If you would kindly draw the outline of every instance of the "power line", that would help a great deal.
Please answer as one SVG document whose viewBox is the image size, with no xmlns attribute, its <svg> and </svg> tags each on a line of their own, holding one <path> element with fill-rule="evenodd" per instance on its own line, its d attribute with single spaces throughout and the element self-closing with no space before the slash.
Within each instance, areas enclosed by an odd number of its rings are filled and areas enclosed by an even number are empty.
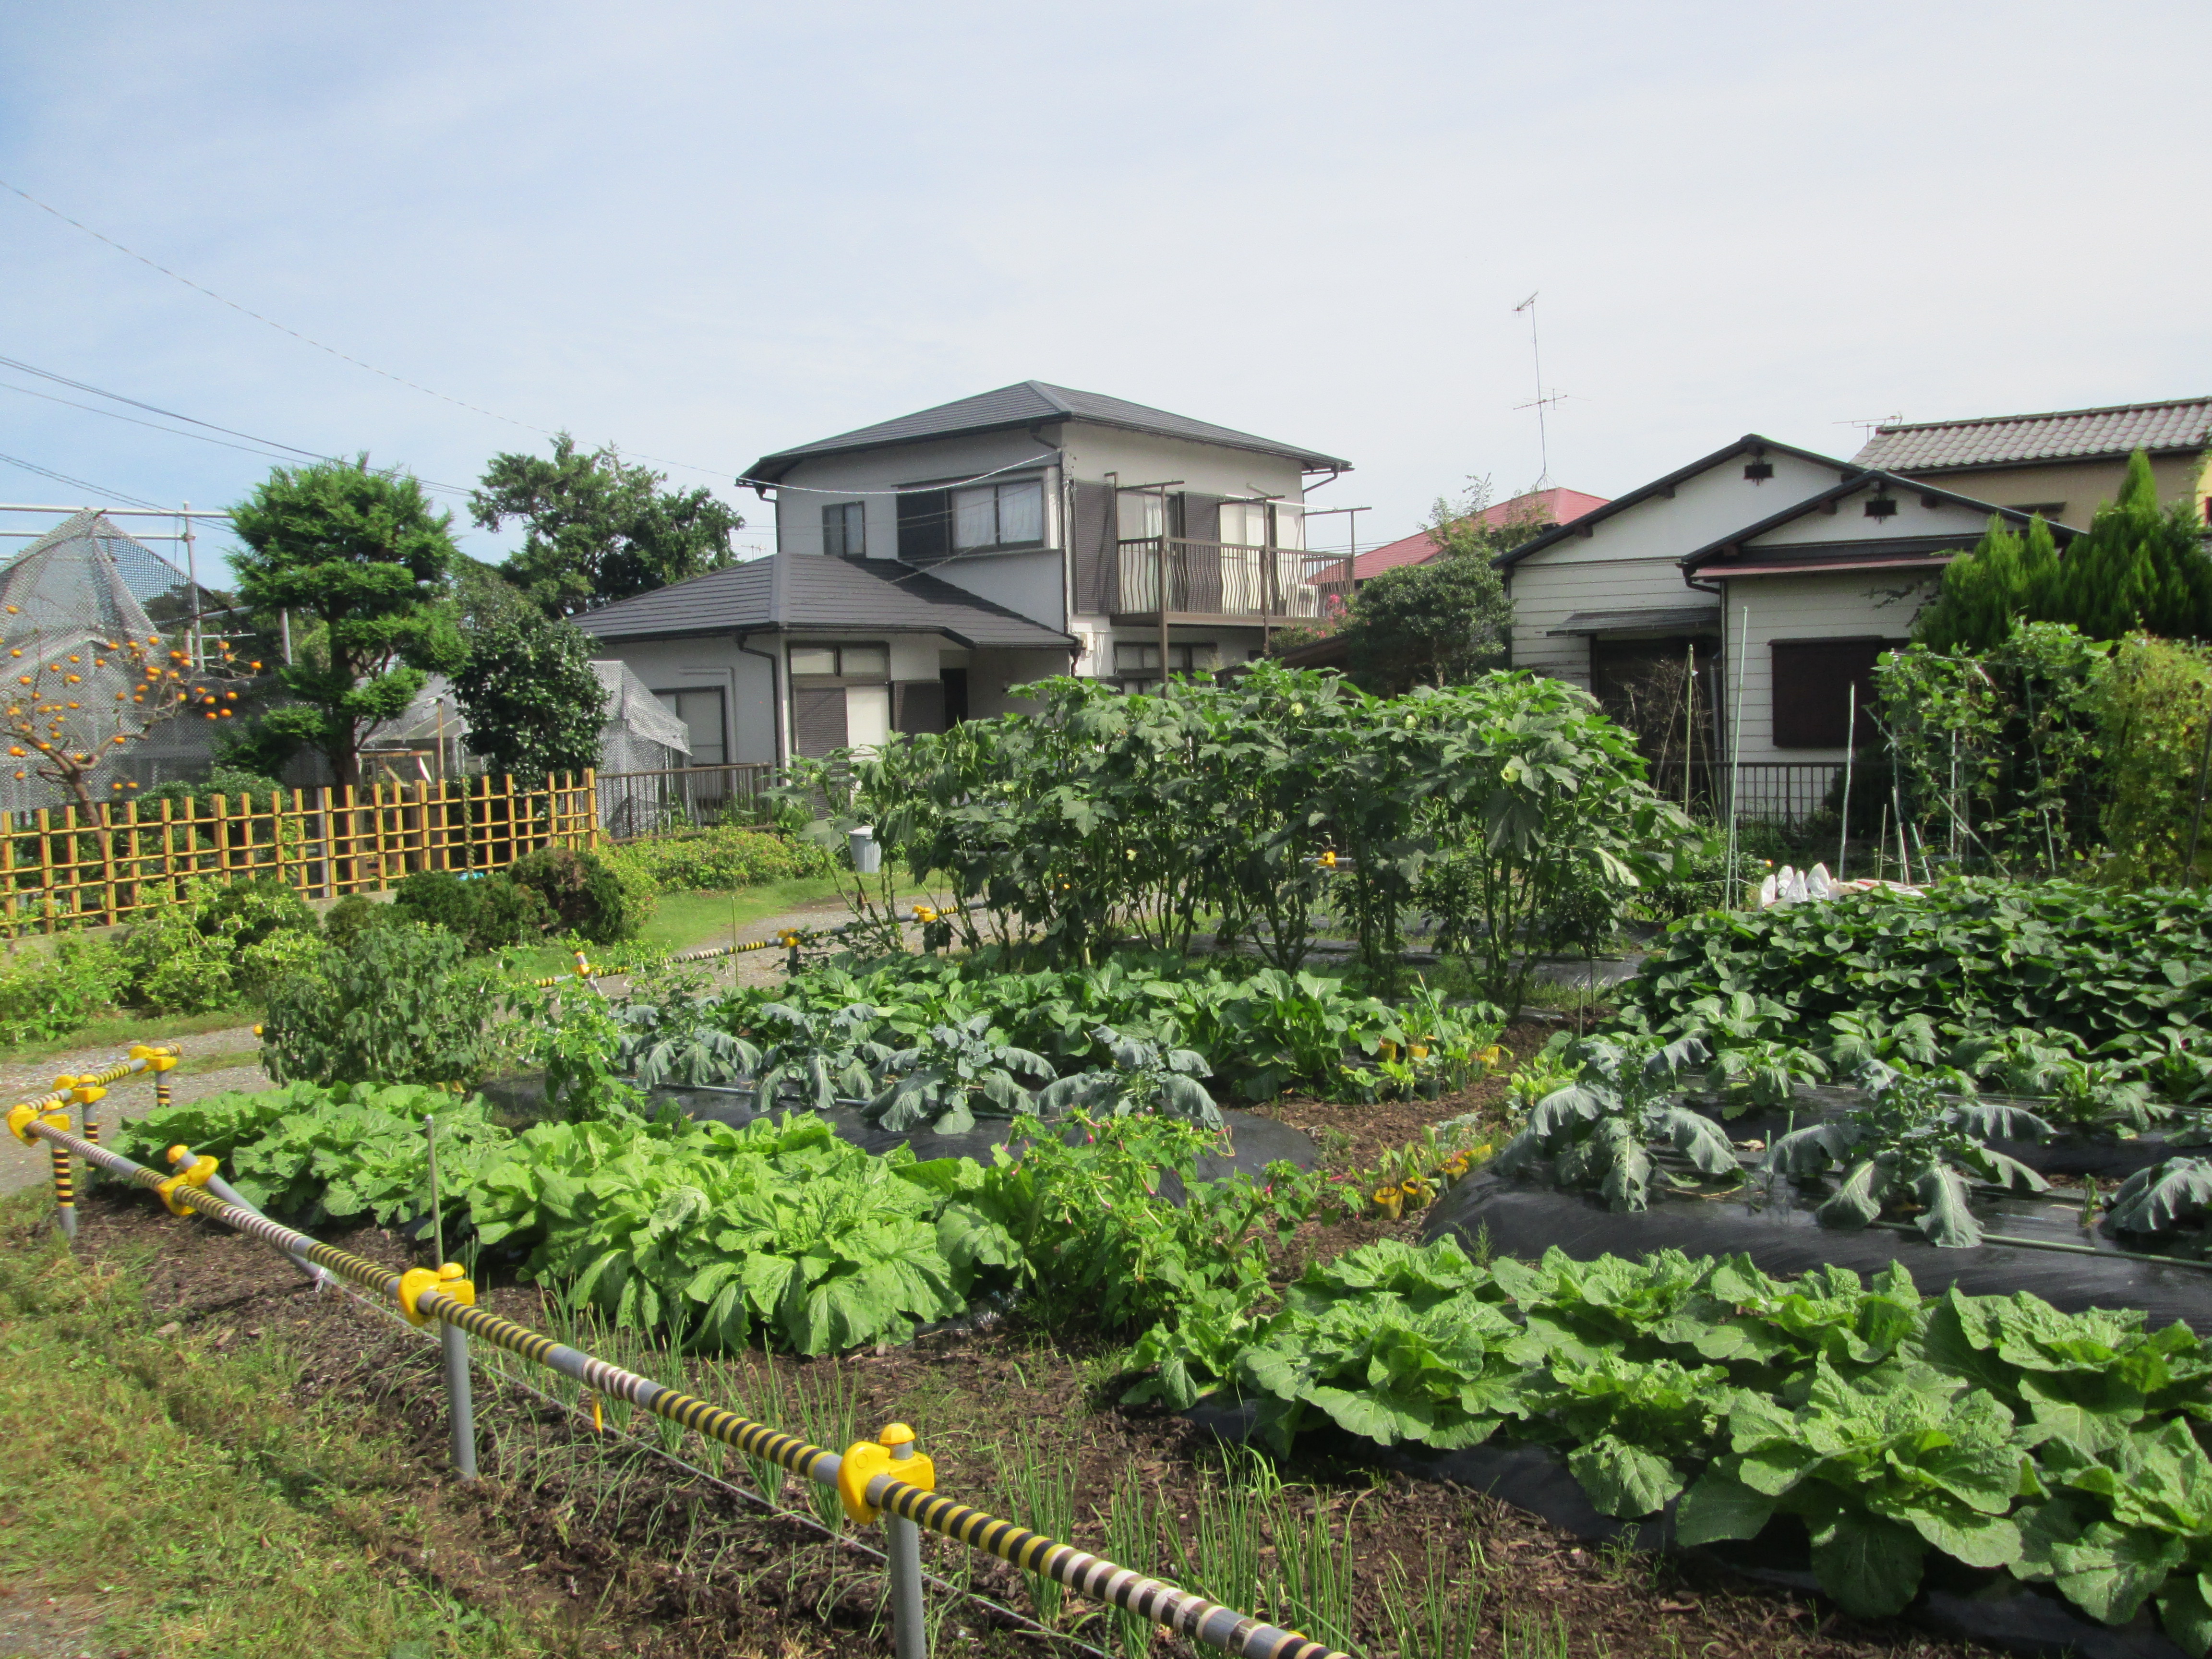
<svg viewBox="0 0 2212 1659">
<path fill-rule="evenodd" d="M 555 431 L 465 402 L 349 355 L 220 294 L 89 227 L 3 179 L 0 186 L 32 205 L 164 276 L 226 307 L 351 365 L 461 409 L 550 438 L 562 435 Z M 729 469 L 707 467 L 639 453 L 637 458 L 720 478 L 729 476 Z"/>
<path fill-rule="evenodd" d="M 216 445 L 283 463 L 300 458 L 335 461 L 338 458 L 280 444 L 274 448 L 264 447 L 276 441 L 251 438 L 249 443 L 237 443 L 194 432 L 187 432 L 119 413 L 0 380 L 0 388 L 106 417 L 142 426 L 158 432 Z M 427 488 L 464 498 L 470 493 L 463 487 L 419 478 L 416 481 Z M 230 429 L 210 426 L 212 431 L 227 431 Z M 135 400 L 123 399 L 141 408 L 147 405 L 135 404 Z M 211 423 L 196 422 L 205 426 Z"/>
<path fill-rule="evenodd" d="M 306 459 L 328 459 L 315 452 L 234 429 L 166 409 L 56 374 L 1 355 L 0 367 L 27 373 L 71 388 L 125 404 L 168 418 L 184 422 L 281 450 L 288 450 Z"/>
<path fill-rule="evenodd" d="M 162 505 L 120 491 L 115 490 L 40 465 L 6 453 L 0 453 L 0 461 L 86 491 L 94 497 L 102 497 L 145 508 L 158 510 Z"/>
</svg>

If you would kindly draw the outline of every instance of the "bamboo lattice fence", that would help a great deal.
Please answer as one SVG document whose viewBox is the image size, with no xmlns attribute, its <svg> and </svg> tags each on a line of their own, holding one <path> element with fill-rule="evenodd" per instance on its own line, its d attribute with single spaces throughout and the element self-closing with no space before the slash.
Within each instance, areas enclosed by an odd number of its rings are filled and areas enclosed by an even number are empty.
<svg viewBox="0 0 2212 1659">
<path fill-rule="evenodd" d="M 518 788 L 511 778 L 471 777 L 239 797 L 212 795 L 179 802 L 101 804 L 96 821 L 76 806 L 0 816 L 0 937 L 121 921 L 133 912 L 173 902 L 189 880 L 279 877 L 310 900 L 382 890 L 418 870 L 493 871 L 549 844 L 587 848 L 599 841 L 596 779 L 591 771 L 562 776 L 538 788 Z"/>
</svg>

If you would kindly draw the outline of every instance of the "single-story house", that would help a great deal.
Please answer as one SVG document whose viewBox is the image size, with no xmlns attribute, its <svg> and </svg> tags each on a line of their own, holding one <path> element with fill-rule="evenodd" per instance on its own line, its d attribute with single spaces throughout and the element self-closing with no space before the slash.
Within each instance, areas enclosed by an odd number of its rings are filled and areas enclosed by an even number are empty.
<svg viewBox="0 0 2212 1659">
<path fill-rule="evenodd" d="M 1885 471 L 1872 470 L 1752 434 L 1498 556 L 1515 607 L 1512 662 L 1587 686 L 1615 715 L 1638 730 L 1666 781 L 1686 761 L 1698 769 L 1732 752 L 1745 767 L 1746 808 L 1794 817 L 1810 809 L 1847 753 L 1851 706 L 1869 707 L 1875 657 L 1907 641 L 1914 617 L 1936 590 L 1944 567 L 1979 539 L 1993 515 L 2024 529 L 2031 514 Z M 2054 525 L 2062 544 L 2075 532 Z"/>
</svg>

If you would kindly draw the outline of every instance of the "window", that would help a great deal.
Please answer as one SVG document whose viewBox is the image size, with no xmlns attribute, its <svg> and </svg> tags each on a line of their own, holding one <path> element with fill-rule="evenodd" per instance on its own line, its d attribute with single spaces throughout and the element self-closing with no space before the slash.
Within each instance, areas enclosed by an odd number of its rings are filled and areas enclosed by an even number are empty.
<svg viewBox="0 0 2212 1659">
<path fill-rule="evenodd" d="M 1272 546 L 1296 550 L 1304 549 L 1303 507 L 1294 503 L 1262 501 L 1230 501 L 1220 506 L 1220 541 L 1224 544 L 1252 547 Z"/>
<path fill-rule="evenodd" d="M 1157 642 L 1127 641 L 1116 643 L 1114 648 L 1115 678 L 1121 691 L 1135 693 L 1156 689 L 1160 682 L 1160 648 Z M 1215 664 L 1217 647 L 1212 641 L 1190 644 L 1171 644 L 1169 648 L 1170 672 L 1179 676 L 1212 671 Z"/>
<path fill-rule="evenodd" d="M 853 501 L 829 506 L 823 508 L 823 553 L 830 556 L 855 558 L 866 556 L 865 504 Z"/>
<path fill-rule="evenodd" d="M 806 677 L 885 681 L 889 680 L 888 647 L 885 644 L 793 645 L 788 649 L 789 673 L 795 678 Z"/>
<path fill-rule="evenodd" d="M 724 720 L 724 692 L 721 687 L 708 687 L 658 691 L 653 694 L 661 705 L 685 725 L 690 738 L 690 766 L 706 766 L 727 764 L 728 757 Z"/>
<path fill-rule="evenodd" d="M 1255 547 L 1265 546 L 1267 541 L 1267 503 L 1231 501 L 1224 503 L 1219 507 L 1220 541 L 1224 544 Z"/>
<path fill-rule="evenodd" d="M 1031 478 L 951 490 L 952 545 L 957 552 L 1000 547 L 1041 545 L 1044 539 L 1044 503 L 1042 481 Z"/>
<path fill-rule="evenodd" d="M 1884 651 L 1898 648 L 1903 641 L 1863 638 L 1771 641 L 1772 678 L 1772 743 L 1778 749 L 1842 749 L 1850 745 L 1849 725 L 1852 688 L 1856 686 L 1859 740 L 1867 740 L 1872 731 L 1871 720 L 1876 694 L 1872 673 L 1876 658 Z"/>
<path fill-rule="evenodd" d="M 1123 541 L 1157 538 L 1164 533 L 1164 498 L 1159 491 L 1123 490 L 1118 492 L 1117 514 L 1118 522 L 1117 538 Z"/>
</svg>

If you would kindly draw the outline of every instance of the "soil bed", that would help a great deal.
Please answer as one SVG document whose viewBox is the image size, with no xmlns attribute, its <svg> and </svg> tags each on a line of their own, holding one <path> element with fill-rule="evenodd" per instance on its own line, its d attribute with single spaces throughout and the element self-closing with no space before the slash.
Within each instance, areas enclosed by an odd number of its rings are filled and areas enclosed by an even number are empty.
<svg viewBox="0 0 2212 1659">
<path fill-rule="evenodd" d="M 580 1417 L 479 1379 L 484 1480 L 467 1489 L 449 1480 L 434 1347 L 343 1295 L 315 1296 L 274 1252 L 202 1221 L 171 1221 L 140 1195 L 106 1190 L 86 1203 L 79 1251 L 145 1271 L 150 1316 L 175 1322 L 179 1346 L 281 1343 L 299 1357 L 301 1402 L 378 1413 L 406 1425 L 409 1449 L 392 1469 L 386 1525 L 364 1547 L 473 1606 L 532 1602 L 572 1613 L 579 1652 L 625 1651 L 650 1656 L 809 1655 L 890 1650 L 878 1614 L 879 1570 L 793 1522 L 759 1517 L 708 1483 L 648 1455 L 613 1414 L 602 1437 Z M 1970 1653 L 1893 1625 L 1858 1625 L 1811 1598 L 1759 1589 L 1722 1570 L 1607 1550 L 1475 1492 L 1322 1454 L 1287 1468 L 1295 1509 L 1322 1508 L 1354 1551 L 1359 1650 L 1379 1659 L 1396 1651 L 1380 1616 L 1392 1562 L 1419 1582 L 1432 1553 L 1455 1568 L 1462 1595 L 1481 1597 L 1482 1650 L 1570 1654 L 1856 1655 Z M 1181 1419 L 1111 1408 L 1122 1351 L 1053 1339 L 1018 1322 L 830 1361 L 745 1355 L 721 1364 L 722 1395 L 757 1395 L 767 1382 L 817 1401 L 843 1395 L 860 1433 L 896 1419 L 911 1422 L 937 1460 L 940 1488 L 1004 1513 L 1023 1508 L 1009 1484 L 1025 1443 L 1045 1465 L 1065 1460 L 1080 1471 L 1072 1529 L 1077 1543 L 1103 1549 L 1109 1495 L 1133 1475 L 1176 1539 L 1189 1538 L 1200 1498 L 1221 1467 L 1214 1437 Z M 932 1595 L 943 1616 L 936 1650 L 1013 1655 L 1057 1650 L 975 1605 Z M 927 1565 L 951 1577 L 972 1564 L 978 1589 L 1026 1612 L 1029 1594 L 1010 1570 L 926 1537 Z M 487 1284 L 487 1304 L 538 1328 L 557 1328 L 532 1286 Z M 332 1242 L 395 1266 L 410 1258 L 397 1236 L 364 1228 Z M 1072 1603 L 1062 1625 L 1099 1646 L 1120 1650 L 1101 1618 Z M 1175 1558 L 1164 1530 L 1148 1567 L 1172 1577 Z M 1162 1638 L 1154 1654 L 1186 1651 Z"/>
</svg>

